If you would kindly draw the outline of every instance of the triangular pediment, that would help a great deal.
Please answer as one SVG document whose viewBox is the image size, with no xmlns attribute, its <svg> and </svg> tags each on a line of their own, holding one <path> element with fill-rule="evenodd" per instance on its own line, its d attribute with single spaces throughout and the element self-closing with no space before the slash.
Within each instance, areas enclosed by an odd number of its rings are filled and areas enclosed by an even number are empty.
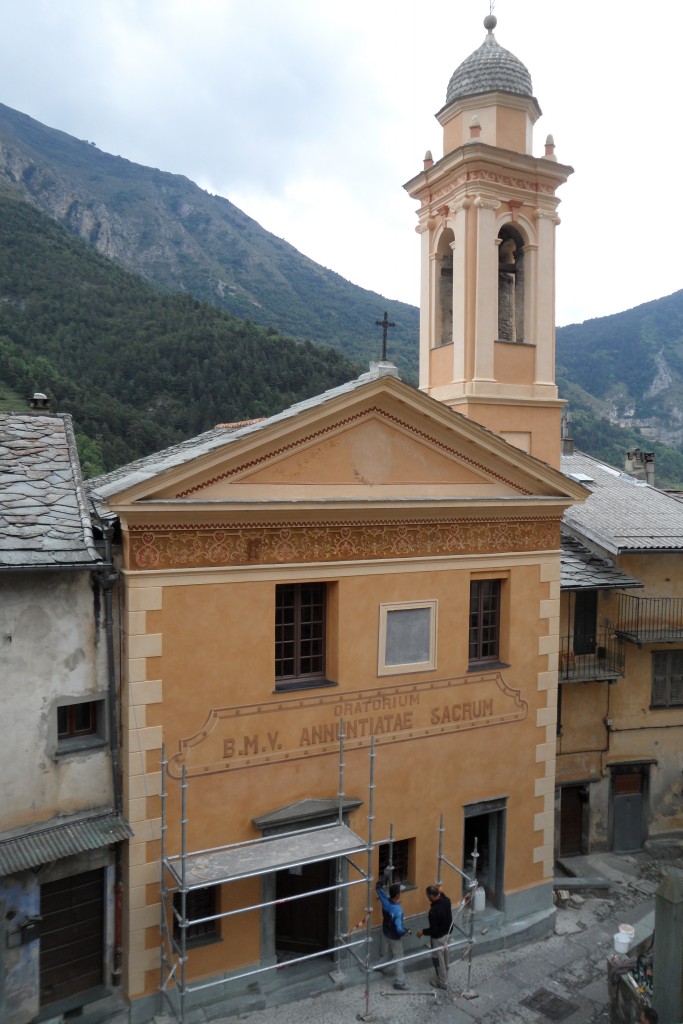
<svg viewBox="0 0 683 1024">
<path fill-rule="evenodd" d="M 269 420 L 217 430 L 175 449 L 118 471 L 115 480 L 97 492 L 110 498 L 111 508 L 143 502 L 270 502 L 291 501 L 444 500 L 520 498 L 535 495 L 558 497 L 572 494 L 573 484 L 556 471 L 511 446 L 496 435 L 431 398 L 393 378 L 384 379 L 332 393 L 335 400 L 312 400 Z"/>
<path fill-rule="evenodd" d="M 333 423 L 318 437 L 302 439 L 289 450 L 268 455 L 258 466 L 234 467 L 230 481 L 218 480 L 201 488 L 205 497 L 227 496 L 227 488 L 241 488 L 262 491 L 317 489 L 381 489 L 420 493 L 425 490 L 465 487 L 470 490 L 491 487 L 491 481 L 483 466 L 472 466 L 459 457 L 456 449 L 442 449 L 435 438 L 416 434 L 409 423 L 396 423 L 376 409 L 351 424 Z"/>
</svg>

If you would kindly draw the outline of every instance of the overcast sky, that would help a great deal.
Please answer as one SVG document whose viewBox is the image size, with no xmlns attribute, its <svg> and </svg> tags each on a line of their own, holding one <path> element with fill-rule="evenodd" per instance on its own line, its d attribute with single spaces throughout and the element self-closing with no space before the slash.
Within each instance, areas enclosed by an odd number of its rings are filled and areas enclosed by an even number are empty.
<svg viewBox="0 0 683 1024">
<path fill-rule="evenodd" d="M 418 304 L 419 246 L 415 206 L 401 186 L 421 170 L 425 149 L 442 156 L 441 128 L 433 116 L 443 105 L 451 72 L 484 40 L 489 0 L 335 0 L 13 0 L 1 0 L 0 102 L 116 155 L 187 176 L 211 192 L 220 194 L 317 262 L 384 296 Z M 681 127 L 683 12 L 682 0 L 612 3 L 603 0 L 496 0 L 496 40 L 527 64 L 543 115 L 535 127 L 534 153 L 542 156 L 546 134 L 554 134 L 558 159 L 576 170 L 562 190 L 558 233 L 557 324 L 565 324 L 619 311 L 683 288 L 677 224 L 683 145 Z"/>
</svg>

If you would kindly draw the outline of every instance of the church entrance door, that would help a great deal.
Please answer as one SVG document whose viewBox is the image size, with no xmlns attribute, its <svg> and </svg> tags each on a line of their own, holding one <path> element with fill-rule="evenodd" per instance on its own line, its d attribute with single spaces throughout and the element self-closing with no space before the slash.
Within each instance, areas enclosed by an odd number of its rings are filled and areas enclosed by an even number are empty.
<svg viewBox="0 0 683 1024">
<path fill-rule="evenodd" d="M 315 893 L 320 889 L 333 884 L 332 875 L 335 861 L 323 861 L 276 872 L 276 900 L 308 893 L 312 895 L 277 905 L 275 919 L 276 947 L 278 958 L 284 953 L 313 953 L 332 947 L 333 893 Z"/>
</svg>

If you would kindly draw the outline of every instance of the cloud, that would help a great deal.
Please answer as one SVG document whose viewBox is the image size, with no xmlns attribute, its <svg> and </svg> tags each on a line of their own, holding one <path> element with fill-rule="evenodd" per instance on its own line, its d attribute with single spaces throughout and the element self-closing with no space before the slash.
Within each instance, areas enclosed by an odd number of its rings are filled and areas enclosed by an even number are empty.
<svg viewBox="0 0 683 1024">
<path fill-rule="evenodd" d="M 484 40 L 480 0 L 434 0 L 421 10 L 403 0 L 347 0 L 342 4 L 322 4 L 317 0 L 53 0 L 4 0 L 0 56 L 1 100 L 43 122 L 134 161 L 183 174 L 232 201 L 308 255 L 361 285 L 416 303 L 419 291 L 414 208 L 400 186 L 420 171 L 425 150 L 441 155 L 441 130 L 433 115 L 444 104 L 446 86 L 455 67 Z M 561 192 L 557 303 L 558 323 L 606 314 L 675 290 L 682 285 L 673 226 L 677 173 L 683 145 L 679 137 L 679 42 L 683 28 L 683 7 L 678 0 L 650 0 L 650 4 L 617 8 L 587 0 L 562 5 L 540 0 L 497 0 L 497 40 L 527 64 L 544 115 L 536 127 L 534 153 L 542 154 L 545 135 L 554 133 L 558 159 L 577 169 Z"/>
</svg>

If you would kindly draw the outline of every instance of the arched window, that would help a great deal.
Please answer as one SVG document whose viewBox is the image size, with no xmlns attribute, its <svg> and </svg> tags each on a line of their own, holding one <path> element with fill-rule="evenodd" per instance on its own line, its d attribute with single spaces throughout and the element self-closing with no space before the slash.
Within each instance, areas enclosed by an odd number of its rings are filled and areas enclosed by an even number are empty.
<svg viewBox="0 0 683 1024">
<path fill-rule="evenodd" d="M 498 340 L 516 342 L 524 342 L 524 241 L 518 230 L 510 225 L 505 225 L 499 233 L 498 316 Z"/>
<path fill-rule="evenodd" d="M 454 236 L 450 229 L 444 231 L 439 240 L 437 252 L 437 267 L 436 292 L 437 314 L 438 320 L 435 335 L 436 344 L 441 345 L 453 342 L 453 247 Z"/>
</svg>

